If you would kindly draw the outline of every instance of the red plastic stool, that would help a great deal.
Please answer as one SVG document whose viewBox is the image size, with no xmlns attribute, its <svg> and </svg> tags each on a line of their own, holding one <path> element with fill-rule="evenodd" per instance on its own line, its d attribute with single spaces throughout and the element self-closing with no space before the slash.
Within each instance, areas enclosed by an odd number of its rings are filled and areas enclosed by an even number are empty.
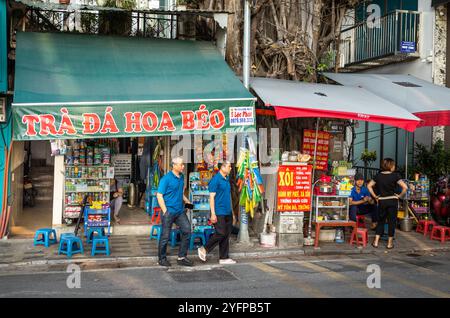
<svg viewBox="0 0 450 318">
<path fill-rule="evenodd" d="M 430 232 L 431 233 L 433 227 L 437 225 L 437 223 L 433 220 L 420 220 L 416 228 L 416 232 L 419 233 L 423 233 L 424 237 L 425 236 Z M 431 230 L 430 228 L 431 226 Z"/>
<path fill-rule="evenodd" d="M 155 207 L 152 215 L 151 222 L 153 224 L 160 224 L 161 222 L 161 208 L 157 207 Z"/>
<path fill-rule="evenodd" d="M 356 240 L 356 245 L 358 246 L 360 242 L 361 242 L 364 247 L 366 247 L 368 240 L 368 230 L 365 228 L 357 228 L 357 231 L 352 233 L 352 236 L 350 242 L 351 246 Z"/>
<path fill-rule="evenodd" d="M 440 240 L 442 244 L 443 243 L 448 240 L 450 240 L 450 227 L 442 226 L 436 226 L 438 225 L 434 226 L 431 232 L 431 240 Z"/>
<path fill-rule="evenodd" d="M 360 228 L 366 228 L 365 223 L 365 216 L 363 215 L 357 215 L 357 227 Z"/>
</svg>

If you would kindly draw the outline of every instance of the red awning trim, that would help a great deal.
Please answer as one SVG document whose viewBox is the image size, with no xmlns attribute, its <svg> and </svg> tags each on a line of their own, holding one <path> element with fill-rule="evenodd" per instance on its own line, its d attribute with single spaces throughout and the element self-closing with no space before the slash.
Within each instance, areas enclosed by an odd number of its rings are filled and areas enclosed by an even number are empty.
<svg viewBox="0 0 450 318">
<path fill-rule="evenodd" d="M 415 113 L 413 114 L 418 117 L 423 120 L 422 121 L 418 126 L 419 127 L 432 126 L 450 126 L 450 110 L 444 110 L 442 111 L 421 112 Z"/>
<path fill-rule="evenodd" d="M 333 118 L 350 119 L 357 120 L 374 122 L 388 125 L 401 128 L 406 130 L 410 132 L 414 131 L 420 123 L 420 121 L 413 120 L 401 119 L 391 117 L 371 115 L 359 113 L 355 113 L 315 109 L 291 107 L 268 105 L 265 106 L 274 106 L 277 118 L 278 119 L 292 118 L 301 117 L 312 117 Z"/>
</svg>

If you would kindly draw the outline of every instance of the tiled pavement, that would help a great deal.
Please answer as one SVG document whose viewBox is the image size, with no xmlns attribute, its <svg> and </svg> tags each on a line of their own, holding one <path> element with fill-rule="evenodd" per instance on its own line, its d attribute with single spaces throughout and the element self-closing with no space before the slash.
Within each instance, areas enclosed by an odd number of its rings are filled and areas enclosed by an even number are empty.
<svg viewBox="0 0 450 318">
<path fill-rule="evenodd" d="M 427 237 L 414 232 L 406 232 L 396 231 L 395 249 L 388 252 L 384 246 L 385 242 L 380 242 L 380 248 L 375 249 L 369 245 L 364 248 L 349 245 L 347 235 L 347 242 L 342 244 L 321 242 L 319 250 L 308 246 L 303 247 L 283 248 L 275 247 L 271 248 L 261 247 L 256 238 L 251 238 L 251 245 L 244 246 L 237 244 L 236 236 L 231 237 L 230 257 L 257 257 L 283 255 L 318 255 L 371 253 L 376 254 L 403 252 L 446 250 L 450 250 L 450 240 L 443 244 L 437 241 L 432 241 Z M 110 238 L 111 256 L 101 255 L 91 256 L 91 245 L 86 243 L 83 239 L 84 254 L 74 254 L 71 260 L 88 260 L 92 261 L 96 259 L 107 260 L 129 259 L 134 258 L 139 259 L 156 260 L 157 252 L 157 240 L 150 240 L 148 236 L 130 236 L 112 235 Z M 8 240 L 0 240 L 0 267 L 10 264 L 24 265 L 42 262 L 60 261 L 68 259 L 66 255 L 58 255 L 58 244 L 53 245 L 48 248 L 41 246 L 33 246 L 33 239 L 12 239 Z M 168 256 L 177 256 L 179 246 L 173 248 L 168 244 Z M 217 257 L 218 247 L 211 253 L 212 258 Z M 190 251 L 189 254 L 196 258 L 196 251 Z M 370 232 L 369 241 L 373 239 L 374 233 Z"/>
</svg>

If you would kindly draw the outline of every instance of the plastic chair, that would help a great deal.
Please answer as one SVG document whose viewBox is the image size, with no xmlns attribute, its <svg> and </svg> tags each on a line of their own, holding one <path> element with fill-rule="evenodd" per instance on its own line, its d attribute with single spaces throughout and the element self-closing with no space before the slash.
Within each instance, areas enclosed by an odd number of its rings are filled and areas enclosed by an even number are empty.
<svg viewBox="0 0 450 318">
<path fill-rule="evenodd" d="M 159 242 L 160 238 L 161 238 L 162 230 L 162 225 L 158 224 L 160 225 L 152 225 L 150 235 L 150 240 L 155 239 Z M 155 232 L 156 230 L 156 234 L 154 234 Z"/>
<path fill-rule="evenodd" d="M 362 243 L 363 247 L 366 247 L 368 240 L 368 230 L 365 228 L 357 228 L 357 231 L 352 233 L 351 239 L 350 241 L 350 245 L 354 245 L 353 244 L 355 241 L 358 247 L 359 243 Z"/>
<path fill-rule="evenodd" d="M 206 245 L 206 241 L 205 236 L 203 232 L 195 232 L 191 234 L 190 243 L 190 250 L 193 250 L 194 248 L 194 244 L 196 239 L 200 239 L 202 243 L 203 246 Z"/>
<path fill-rule="evenodd" d="M 97 254 L 105 254 L 108 256 L 110 255 L 110 251 L 109 240 L 107 236 L 94 236 L 92 243 L 92 245 L 91 256 L 95 256 Z"/>
<path fill-rule="evenodd" d="M 56 232 L 54 229 L 48 228 L 42 228 L 44 229 L 39 229 L 35 232 L 34 241 L 34 246 L 41 245 L 43 245 L 48 248 L 51 244 L 56 244 L 57 242 L 57 237 Z"/>
<path fill-rule="evenodd" d="M 82 241 L 80 237 L 74 236 L 63 236 L 60 240 L 59 248 L 58 251 L 58 255 L 62 254 L 66 254 L 69 258 L 71 258 L 73 254 L 81 253 L 85 253 L 84 252 Z M 78 245 L 74 249 L 74 244 Z"/>
<path fill-rule="evenodd" d="M 92 243 L 93 238 L 95 235 L 93 234 L 97 233 L 100 236 L 105 236 L 105 229 L 102 227 L 89 227 L 87 228 L 86 239 L 86 243 L 88 244 Z"/>
<path fill-rule="evenodd" d="M 450 227 L 442 226 L 434 226 L 431 232 L 431 240 L 438 240 L 442 242 L 440 243 L 443 243 L 448 240 L 450 240 Z"/>
</svg>

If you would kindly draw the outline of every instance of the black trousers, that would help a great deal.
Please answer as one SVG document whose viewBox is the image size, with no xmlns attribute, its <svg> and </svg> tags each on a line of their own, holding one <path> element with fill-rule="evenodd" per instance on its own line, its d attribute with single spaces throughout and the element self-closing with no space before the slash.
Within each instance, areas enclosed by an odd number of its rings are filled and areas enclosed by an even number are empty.
<svg viewBox="0 0 450 318">
<path fill-rule="evenodd" d="M 394 237 L 395 230 L 396 226 L 398 209 L 398 200 L 394 199 L 390 199 L 388 200 L 379 200 L 378 207 L 379 217 L 377 226 L 376 231 L 376 235 L 383 235 L 384 231 L 384 225 L 387 219 L 388 225 L 388 237 Z"/>
<path fill-rule="evenodd" d="M 219 245 L 219 259 L 225 259 L 229 258 L 229 239 L 232 229 L 232 223 L 233 219 L 232 214 L 228 216 L 217 216 L 217 222 L 215 225 L 215 233 L 211 237 L 205 246 L 206 251 L 209 252 L 213 250 L 218 243 Z"/>
</svg>

